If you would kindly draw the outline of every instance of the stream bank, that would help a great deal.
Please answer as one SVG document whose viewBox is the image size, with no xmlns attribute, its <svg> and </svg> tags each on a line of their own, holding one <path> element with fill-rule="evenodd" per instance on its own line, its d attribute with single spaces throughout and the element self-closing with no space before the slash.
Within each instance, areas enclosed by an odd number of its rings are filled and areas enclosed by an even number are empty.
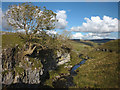
<svg viewBox="0 0 120 90">
<path fill-rule="evenodd" d="M 61 76 L 56 76 L 54 81 L 53 79 L 52 86 L 55 88 L 68 88 L 72 86 L 76 86 L 76 85 L 73 81 L 73 77 L 77 75 L 77 71 L 74 71 L 81 66 L 83 64 L 90 58 L 88 56 L 88 59 L 83 58 L 79 57 L 80 58 L 83 60 L 81 61 L 77 64 L 72 67 L 69 72 L 70 73 L 63 73 L 59 75 Z"/>
</svg>

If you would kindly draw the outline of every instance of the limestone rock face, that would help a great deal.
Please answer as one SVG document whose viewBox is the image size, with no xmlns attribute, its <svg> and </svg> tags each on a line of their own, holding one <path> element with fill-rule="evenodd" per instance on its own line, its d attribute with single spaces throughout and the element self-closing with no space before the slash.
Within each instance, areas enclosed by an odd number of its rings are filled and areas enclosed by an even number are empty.
<svg viewBox="0 0 120 90">
<path fill-rule="evenodd" d="M 0 49 L 0 90 L 2 90 L 2 82 L 1 84 L 2 80 L 2 54 Z"/>
<path fill-rule="evenodd" d="M 12 72 L 8 72 L 7 74 L 2 76 L 3 81 L 2 79 L 3 82 L 1 83 L 9 85 L 10 84 L 13 82 L 13 73 Z"/>
<path fill-rule="evenodd" d="M 58 64 L 58 66 L 66 63 L 70 61 L 70 53 L 65 53 L 57 52 L 58 60 L 57 66 Z"/>
<path fill-rule="evenodd" d="M 35 70 L 37 69 L 33 70 L 29 69 L 27 71 L 26 69 L 26 74 L 24 78 L 23 79 L 23 83 L 35 84 L 39 84 L 40 82 L 40 70 Z"/>
<path fill-rule="evenodd" d="M 35 63 L 39 65 L 38 66 L 36 66 L 40 68 L 36 68 L 35 64 L 33 67 L 32 61 L 27 57 L 24 57 L 24 61 L 26 62 L 22 63 L 20 62 L 18 57 L 17 56 L 14 52 L 15 52 L 15 47 L 14 49 L 12 48 L 7 48 L 9 49 L 4 49 L 2 52 L 2 84 L 4 84 L 8 85 L 12 83 L 20 83 L 35 84 L 39 84 L 40 82 L 40 74 L 41 76 L 43 72 L 42 70 L 42 66 L 43 65 L 39 66 L 40 62 L 36 60 L 36 61 L 34 60 Z"/>
<path fill-rule="evenodd" d="M 40 54 L 42 57 L 45 53 L 47 56 L 44 58 L 34 58 L 34 59 L 28 56 L 25 56 L 21 62 L 20 60 L 20 56 L 17 52 L 17 47 L 13 48 L 9 48 L 5 49 L 2 50 L 2 84 L 3 84 L 7 85 L 17 83 L 34 84 L 39 84 L 45 81 L 43 78 L 49 78 L 49 76 L 47 75 L 49 75 L 48 71 L 51 70 L 55 69 L 56 67 L 65 63 L 69 61 L 70 61 L 70 53 L 66 52 L 67 53 L 63 53 L 59 51 L 58 53 L 57 51 L 57 56 L 53 54 L 55 53 L 50 52 L 48 56 L 47 51 L 46 53 L 41 52 Z M 36 55 L 36 53 L 33 54 Z"/>
</svg>

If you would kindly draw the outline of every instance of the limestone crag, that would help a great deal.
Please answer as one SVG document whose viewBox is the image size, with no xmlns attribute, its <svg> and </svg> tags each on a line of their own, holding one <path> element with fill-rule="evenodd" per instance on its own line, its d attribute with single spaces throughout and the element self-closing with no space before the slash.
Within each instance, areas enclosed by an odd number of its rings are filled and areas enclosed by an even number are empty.
<svg viewBox="0 0 120 90">
<path fill-rule="evenodd" d="M 59 57 L 57 65 L 58 65 L 58 66 L 66 63 L 70 61 L 70 53 L 67 52 L 63 54 L 61 52 L 57 52 L 58 57 Z"/>
<path fill-rule="evenodd" d="M 19 51 L 21 50 L 18 50 L 18 46 L 15 46 L 17 47 L 4 49 L 2 51 L 2 84 L 8 85 L 10 84 L 17 83 L 34 84 L 39 84 L 43 82 L 41 81 L 46 81 L 42 78 L 46 78 L 47 74 L 48 76 L 48 71 L 53 69 L 54 67 L 54 69 L 58 66 L 63 64 L 69 61 L 70 61 L 70 54 L 68 53 L 64 53 L 58 52 L 56 58 L 53 54 L 55 53 L 50 52 L 49 54 L 45 54 L 49 52 L 47 52 L 45 53 L 40 51 L 38 54 L 38 56 L 36 52 L 32 53 L 34 54 L 30 56 L 25 56 L 21 62 L 20 58 L 20 54 Z M 40 56 L 46 55 L 44 54 L 48 55 L 44 57 L 44 58 Z M 33 56 L 36 55 L 35 57 Z"/>
<path fill-rule="evenodd" d="M 2 52 L 2 84 L 6 84 L 17 83 L 24 83 L 35 84 L 39 84 L 40 82 L 40 75 L 41 75 L 43 71 L 42 70 L 42 63 L 41 65 L 40 61 L 36 60 L 37 61 L 33 60 L 29 60 L 31 59 L 26 56 L 23 61 L 24 61 L 24 63 L 20 61 L 17 53 L 15 53 L 16 49 L 17 48 L 7 48 L 9 49 L 4 49 Z M 38 65 L 34 65 L 35 62 Z"/>
</svg>

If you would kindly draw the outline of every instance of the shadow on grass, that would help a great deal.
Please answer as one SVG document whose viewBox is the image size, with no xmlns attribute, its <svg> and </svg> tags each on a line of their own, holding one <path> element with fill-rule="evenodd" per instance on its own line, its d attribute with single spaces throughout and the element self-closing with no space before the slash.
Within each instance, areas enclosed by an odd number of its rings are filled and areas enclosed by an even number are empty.
<svg viewBox="0 0 120 90">
<path fill-rule="evenodd" d="M 54 88 L 69 88 L 71 86 L 75 86 L 74 82 L 73 81 L 73 77 L 70 75 L 66 76 L 62 76 L 54 81 L 53 82 L 52 84 Z"/>
<path fill-rule="evenodd" d="M 11 89 L 11 90 L 16 89 L 22 89 L 23 87 L 23 90 L 26 88 L 27 89 L 33 89 L 34 90 L 35 89 L 36 90 L 40 88 L 53 88 L 51 86 L 38 84 L 31 84 L 19 83 L 15 83 L 17 84 L 5 85 L 3 83 L 2 88 L 2 90 L 6 90 Z"/>
</svg>

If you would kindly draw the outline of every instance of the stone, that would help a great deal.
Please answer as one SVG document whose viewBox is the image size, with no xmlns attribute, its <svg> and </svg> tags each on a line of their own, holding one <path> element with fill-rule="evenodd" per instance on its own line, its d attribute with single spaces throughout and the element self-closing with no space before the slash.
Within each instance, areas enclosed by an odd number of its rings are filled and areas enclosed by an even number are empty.
<svg viewBox="0 0 120 90">
<path fill-rule="evenodd" d="M 61 77 L 60 76 L 56 76 L 57 79 Z"/>
<path fill-rule="evenodd" d="M 30 62 L 30 59 L 26 55 L 24 58 L 25 61 L 28 62 L 29 65 L 26 67 L 25 64 L 22 63 L 22 62 L 18 61 L 18 58 L 15 58 L 14 53 L 13 53 L 15 49 L 15 48 L 8 48 L 3 50 L 3 53 L 2 54 L 3 57 L 2 57 L 2 60 L 3 62 L 2 63 L 5 63 L 5 65 L 3 65 L 3 70 L 11 70 L 9 71 L 8 74 L 5 75 L 3 76 L 2 76 L 2 84 L 11 84 L 11 83 L 27 83 L 27 84 L 40 84 L 41 82 L 40 80 L 41 80 L 41 76 L 43 76 L 44 73 L 43 73 L 43 70 L 45 72 L 45 71 L 48 72 L 49 70 L 52 70 L 55 69 L 57 66 L 56 66 L 56 63 L 58 66 L 64 64 L 70 61 L 70 53 L 61 53 L 61 52 L 57 52 L 57 57 L 61 57 L 61 58 L 58 58 L 58 62 L 56 62 L 56 57 L 55 58 L 51 58 L 53 56 L 53 53 L 50 54 L 50 56 L 47 57 L 47 59 L 49 59 L 49 62 L 47 62 L 47 65 L 46 65 L 47 67 L 46 68 L 43 68 L 43 66 L 39 67 L 39 68 L 35 68 L 33 71 L 32 66 L 36 64 L 32 62 Z M 19 73 L 16 71 L 15 67 L 17 65 L 25 70 L 24 71 L 22 71 L 22 73 Z M 66 66 L 67 68 L 72 66 Z M 17 64 L 16 64 L 16 61 L 18 61 Z M 10 72 L 10 71 L 13 71 L 13 72 Z M 59 78 L 59 76 L 56 77 Z M 1 56 L 0 57 L 1 58 Z M 7 67 L 6 66 L 7 65 Z M 17 45 L 16 45 L 17 46 Z M 54 55 L 55 56 L 55 55 Z M 36 59 L 37 59 L 37 58 Z M 1 62 L 0 62 L 1 63 Z M 37 63 L 37 62 L 36 62 Z M 13 73 L 14 72 L 14 73 Z M 16 74 L 17 73 L 17 74 Z M 46 74 L 47 74 L 47 73 Z"/>
<path fill-rule="evenodd" d="M 6 84 L 7 85 L 11 84 L 13 81 L 13 76 L 12 72 L 8 72 L 5 76 L 4 74 L 4 78 L 2 77 L 3 78 L 2 83 Z"/>
<path fill-rule="evenodd" d="M 19 75 L 18 75 L 16 76 L 15 77 L 13 83 L 19 83 Z"/>
<path fill-rule="evenodd" d="M 64 53 L 66 54 L 61 54 L 61 59 L 59 59 L 57 64 L 58 66 L 66 63 L 70 61 L 70 54 L 68 53 Z M 60 54 L 60 53 L 59 52 L 59 54 Z M 59 56 L 59 55 L 58 54 L 58 56 Z"/>
</svg>

